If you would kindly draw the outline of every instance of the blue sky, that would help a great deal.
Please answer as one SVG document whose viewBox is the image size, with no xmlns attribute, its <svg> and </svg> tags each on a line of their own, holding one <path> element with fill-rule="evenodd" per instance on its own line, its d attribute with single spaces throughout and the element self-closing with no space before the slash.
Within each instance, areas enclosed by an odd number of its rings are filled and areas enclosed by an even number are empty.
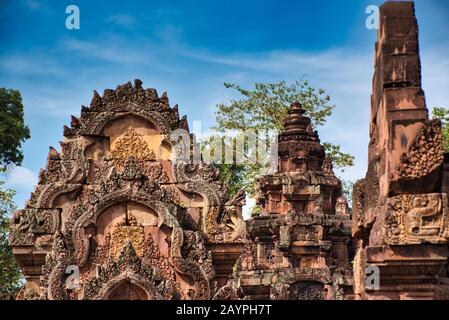
<svg viewBox="0 0 449 320">
<path fill-rule="evenodd" d="M 235 97 L 233 92 L 223 87 L 223 82 L 233 82 L 249 87 L 256 81 L 263 82 L 284 80 L 293 81 L 305 75 L 314 86 L 323 88 L 329 92 L 337 107 L 326 126 L 319 128 L 321 139 L 341 145 L 343 150 L 356 155 L 356 165 L 342 173 L 343 178 L 353 180 L 363 177 L 366 169 L 371 82 L 373 67 L 373 54 L 376 31 L 365 28 L 366 8 L 370 4 L 379 5 L 384 1 L 369 0 L 323 1 L 214 1 L 88 1 L 0 0 L 0 86 L 19 89 L 24 99 L 26 123 L 31 127 L 32 138 L 24 144 L 24 160 L 22 168 L 14 168 L 7 181 L 8 186 L 18 191 L 15 200 L 22 207 L 36 183 L 39 168 L 44 167 L 49 145 L 59 148 L 58 141 L 62 140 L 62 126 L 70 122 L 70 114 L 79 115 L 81 104 L 89 105 L 93 88 L 102 93 L 105 88 L 112 88 L 139 77 L 145 86 L 156 88 L 159 93 L 168 91 L 171 104 L 179 104 L 180 113 L 188 115 L 189 122 L 201 121 L 203 130 L 213 125 L 215 105 Z M 445 0 L 416 0 L 416 6 L 419 23 L 423 72 L 423 84 L 429 106 L 449 106 L 449 2 Z M 75 3 L 80 9 L 80 30 L 67 30 L 65 7 Z"/>
</svg>

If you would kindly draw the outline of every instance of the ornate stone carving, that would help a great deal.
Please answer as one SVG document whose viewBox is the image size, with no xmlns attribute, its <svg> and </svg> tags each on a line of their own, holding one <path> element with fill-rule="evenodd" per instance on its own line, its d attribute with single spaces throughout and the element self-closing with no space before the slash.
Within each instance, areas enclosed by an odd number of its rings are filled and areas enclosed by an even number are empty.
<svg viewBox="0 0 449 320">
<path fill-rule="evenodd" d="M 350 214 L 349 210 L 348 203 L 345 197 L 341 197 L 337 199 L 336 209 L 335 210 L 337 215 L 348 215 Z"/>
<path fill-rule="evenodd" d="M 61 143 L 61 152 L 50 148 L 46 168 L 39 173 L 39 183 L 23 211 L 16 212 L 11 241 L 18 259 L 25 271 L 37 269 L 42 263 L 41 289 L 38 296 L 43 299 L 102 299 L 127 298 L 118 291 L 123 290 L 130 293 L 128 298 L 155 299 L 210 299 L 216 291 L 216 276 L 210 249 L 206 242 L 222 243 L 226 241 L 237 248 L 245 233 L 241 210 L 245 194 L 241 192 L 229 203 L 226 188 L 219 180 L 217 169 L 205 164 L 176 163 L 168 159 L 156 159 L 155 153 L 133 126 L 137 118 L 139 123 L 150 123 L 148 128 L 163 137 L 158 148 L 173 149 L 170 133 L 177 129 L 188 130 L 186 117 L 179 118 L 177 106 L 170 108 L 166 93 L 159 97 L 154 89 L 142 89 L 140 80 L 136 80 L 134 86 L 129 83 L 112 90 L 106 90 L 102 96 L 95 92 L 90 107 L 82 107 L 80 118 L 72 117 L 71 126 L 64 129 L 65 141 Z M 66 269 L 70 266 L 79 268 L 80 289 L 68 289 Z M 120 126 L 128 128 L 125 132 L 117 132 L 116 120 L 120 120 Z M 149 222 L 148 214 L 156 223 L 142 224 L 136 220 Z M 21 295 L 30 294 L 31 288 L 25 288 Z M 208 238 L 204 237 L 203 231 L 208 231 Z M 226 263 L 232 265 L 234 261 L 227 259 Z M 127 218 L 118 224 L 122 215 Z M 225 272 L 221 277 L 229 277 Z M 31 263 L 33 268 L 26 268 Z"/>
<path fill-rule="evenodd" d="M 45 209 L 27 209 L 23 210 L 19 210 L 14 212 L 12 228 L 10 235 L 10 245 L 32 245 L 35 239 L 33 235 L 44 234 L 53 234 L 59 227 L 59 213 L 57 209 L 50 210 L 52 209 L 43 210 Z"/>
<path fill-rule="evenodd" d="M 149 148 L 147 143 L 144 141 L 142 136 L 138 134 L 133 128 L 129 128 L 116 142 L 112 151 L 112 154 L 115 159 L 122 159 L 133 158 L 141 160 L 155 160 L 156 158 L 154 151 Z"/>
<path fill-rule="evenodd" d="M 132 294 L 128 298 L 151 299 L 292 299 L 311 300 L 354 298 L 371 299 L 418 299 L 424 297 L 448 299 L 448 246 L 449 241 L 448 158 L 443 149 L 440 120 L 429 120 L 421 79 L 417 24 L 412 1 L 390 1 L 380 8 L 379 38 L 376 45 L 367 175 L 354 186 L 352 212 L 342 196 L 342 186 L 306 111 L 298 102 L 293 102 L 283 123 L 284 129 L 278 139 L 279 170 L 257 180 L 255 184 L 257 203 L 263 213 L 245 222 L 241 216 L 246 194 L 240 190 L 231 200 L 215 166 L 203 163 L 193 164 L 163 157 L 156 159 L 155 150 L 161 150 L 172 155 L 178 151 L 172 133 L 181 128 L 189 138 L 187 117 L 179 118 L 178 106 L 171 107 L 166 93 L 159 96 L 155 89 L 144 89 L 140 80 L 105 90 L 102 97 L 95 91 L 89 107 L 82 106 L 80 117 L 71 116 L 70 127 L 64 127 L 65 140 L 61 144 L 61 152 L 50 146 L 45 169 L 40 171 L 38 183 L 24 209 L 15 212 L 9 241 L 28 281 L 18 295 L 18 299 L 109 299 L 127 297 L 119 293 L 122 288 L 128 288 Z M 380 272 L 380 288 L 369 289 L 365 280 L 369 266 Z M 162 138 L 159 146 L 150 146 L 139 133 L 143 124 L 145 132 L 155 132 Z M 67 267 L 77 267 L 80 274 L 80 288 L 69 287 Z M 354 247 L 356 252 L 353 273 L 349 267 Z M 196 147 L 196 141 L 189 141 L 182 149 Z M 353 219 L 352 239 L 348 236 L 351 215 Z M 40 288 L 36 281 L 41 267 Z"/>
<path fill-rule="evenodd" d="M 205 300 L 210 299 L 211 295 L 210 290 L 210 285 L 209 280 L 205 272 L 197 262 L 183 258 L 181 251 L 184 241 L 184 237 L 182 229 L 178 228 L 174 228 L 172 232 L 171 253 L 171 259 L 173 266 L 177 272 L 190 277 L 194 280 L 196 289 L 193 290 L 189 295 L 188 299 L 199 300 Z"/>
<path fill-rule="evenodd" d="M 117 259 L 112 260 L 105 266 L 100 266 L 97 271 L 97 275 L 89 279 L 87 279 L 83 287 L 83 299 L 95 300 L 102 299 L 107 299 L 111 291 L 115 289 L 118 285 L 124 281 L 131 281 L 135 283 L 145 291 L 148 300 L 158 300 L 171 299 L 175 294 L 175 287 L 172 280 L 164 280 L 161 282 L 156 270 L 150 266 L 144 264 L 134 249 L 131 241 L 126 241 Z M 172 292 L 166 292 L 167 285 L 166 281 L 171 283 Z M 156 281 L 160 282 L 157 285 Z"/>
<path fill-rule="evenodd" d="M 442 165 L 444 160 L 444 148 L 442 143 L 441 120 L 434 120 L 429 124 L 424 126 L 420 131 L 411 145 L 407 154 L 403 154 L 401 158 L 401 162 L 397 170 L 393 174 L 393 179 L 397 180 L 402 178 L 415 179 L 426 176 Z"/>
<path fill-rule="evenodd" d="M 284 226 L 280 226 L 279 237 L 279 247 L 282 248 L 287 248 L 290 246 L 291 240 L 291 233 L 290 226 L 286 225 L 282 225 Z"/>
<path fill-rule="evenodd" d="M 239 290 L 236 288 L 235 281 L 233 280 L 228 280 L 228 282 L 218 290 L 217 291 L 213 297 L 213 300 L 239 300 L 240 298 L 239 294 Z"/>
<path fill-rule="evenodd" d="M 386 235 L 387 243 L 391 245 L 405 245 L 427 243 L 448 243 L 449 237 L 449 212 L 446 194 L 431 194 L 405 195 L 393 197 L 387 200 L 386 223 Z"/>
<path fill-rule="evenodd" d="M 244 201 L 245 195 L 244 191 L 239 191 L 234 198 L 225 203 L 224 202 L 227 198 L 226 190 L 222 182 L 218 180 L 219 171 L 211 165 L 201 163 L 197 165 L 192 165 L 181 162 L 177 162 L 172 164 L 172 169 L 179 188 L 184 191 L 201 195 L 205 200 L 205 205 L 202 210 L 204 231 L 209 237 L 209 241 L 222 242 L 242 241 L 245 225 L 240 211 Z"/>
<path fill-rule="evenodd" d="M 316 283 L 299 283 L 296 288 L 297 292 L 298 300 L 325 300 L 326 298 L 326 294 L 324 290 L 324 286 L 322 284 Z"/>
<path fill-rule="evenodd" d="M 259 298 L 274 299 L 342 299 L 341 291 L 350 286 L 351 271 L 348 256 L 348 245 L 350 241 L 350 215 L 346 204 L 341 198 L 341 183 L 332 170 L 331 160 L 325 157 L 324 149 L 319 142 L 318 134 L 312 130 L 311 122 L 299 103 L 293 103 L 284 122 L 284 130 L 279 137 L 279 172 L 264 176 L 257 180 L 255 185 L 257 202 L 263 214 L 248 221 L 248 240 L 236 266 L 235 277 L 245 299 Z M 344 269 L 344 281 L 335 276 L 337 269 Z"/>
<path fill-rule="evenodd" d="M 139 226 L 118 226 L 113 229 L 111 234 L 109 254 L 113 257 L 117 257 L 120 253 L 121 249 L 128 240 L 131 243 L 137 255 L 142 257 L 144 253 L 145 239 L 143 227 Z"/>
<path fill-rule="evenodd" d="M 353 202 L 353 236 L 357 254 L 354 263 L 354 299 L 439 299 L 439 293 L 448 289 L 446 284 L 438 283 L 438 279 L 448 277 L 444 272 L 448 262 L 447 247 L 449 240 L 447 195 L 444 189 L 444 159 L 440 120 L 430 120 L 422 83 L 418 28 L 413 2 L 388 1 L 380 7 L 378 40 L 375 47 L 375 63 L 371 101 L 370 141 L 368 151 L 368 169 L 364 180 L 354 185 Z M 381 280 L 375 287 L 367 285 L 366 280 Z"/>
</svg>

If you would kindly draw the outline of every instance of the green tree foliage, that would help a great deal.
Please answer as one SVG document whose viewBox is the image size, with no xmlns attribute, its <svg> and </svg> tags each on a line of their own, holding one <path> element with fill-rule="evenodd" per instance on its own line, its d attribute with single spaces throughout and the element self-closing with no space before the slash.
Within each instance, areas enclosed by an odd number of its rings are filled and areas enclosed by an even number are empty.
<svg viewBox="0 0 449 320">
<path fill-rule="evenodd" d="M 261 173 L 265 166 L 262 164 L 269 160 L 269 155 L 264 153 L 261 149 L 256 148 L 254 145 L 273 140 L 266 137 L 264 142 L 260 140 L 261 136 L 254 137 L 256 141 L 248 142 L 248 135 L 243 132 L 234 133 L 231 137 L 228 133 L 224 135 L 218 134 L 214 135 L 203 141 L 202 150 L 203 161 L 204 160 L 217 164 L 220 170 L 221 179 L 227 183 L 228 187 L 228 191 L 231 196 L 241 189 L 245 189 L 248 193 L 253 194 L 254 181 Z M 216 153 L 217 148 L 225 152 Z M 238 145 L 243 143 L 243 147 L 236 148 Z M 226 159 L 232 154 L 232 160 Z M 264 150 L 267 152 L 268 148 Z"/>
<path fill-rule="evenodd" d="M 15 193 L 13 190 L 5 189 L 4 186 L 4 181 L 0 180 L 0 297 L 7 297 L 15 295 L 20 287 L 22 277 L 19 266 L 18 266 L 10 248 L 8 244 L 8 236 L 10 225 L 10 218 L 11 214 L 14 209 L 13 197 Z M 0 172 L 4 172 L 4 169 L 1 169 Z"/>
<path fill-rule="evenodd" d="M 12 164 L 20 165 L 23 159 L 23 154 L 21 149 L 21 145 L 25 140 L 30 138 L 30 132 L 28 127 L 24 123 L 24 114 L 22 100 L 20 92 L 12 89 L 0 88 L 0 164 L 7 166 L 7 165 Z"/>
<path fill-rule="evenodd" d="M 0 298 L 11 297 L 16 294 L 22 283 L 22 275 L 19 267 L 8 244 L 8 237 L 11 221 L 11 217 L 14 206 L 13 198 L 15 191 L 5 188 L 4 182 L 1 178 L 7 172 L 9 165 L 21 165 L 23 158 L 23 154 L 21 148 L 23 142 L 31 137 L 29 129 L 24 122 L 24 109 L 20 92 L 12 89 L 0 88 L 0 294 Z"/>
<path fill-rule="evenodd" d="M 275 130 L 283 130 L 282 120 L 287 116 L 289 106 L 294 102 L 300 102 L 306 111 L 306 115 L 310 117 L 314 126 L 318 126 L 323 125 L 335 106 L 331 104 L 330 96 L 326 94 L 323 89 L 316 90 L 310 86 L 307 80 L 300 81 L 296 81 L 289 85 L 284 81 L 276 83 L 256 83 L 253 90 L 247 90 L 235 84 L 225 83 L 225 87 L 237 90 L 244 98 L 237 100 L 232 100 L 230 104 L 219 104 L 216 114 L 216 120 L 220 129 L 230 129 L 245 130 L 252 129 Z"/>
<path fill-rule="evenodd" d="M 346 199 L 348 203 L 349 207 L 352 207 L 352 195 L 354 184 L 354 182 L 350 180 L 346 180 L 342 179 L 342 193 L 343 195 Z"/>
<path fill-rule="evenodd" d="M 442 129 L 443 141 L 445 152 L 449 152 L 449 109 L 445 108 L 434 107 L 433 112 L 433 118 L 437 118 L 441 119 L 442 123 Z"/>
<path fill-rule="evenodd" d="M 217 105 L 216 117 L 217 125 L 214 129 L 219 131 L 232 130 L 245 131 L 249 130 L 260 131 L 274 130 L 280 132 L 283 128 L 283 120 L 288 114 L 288 110 L 292 102 L 300 102 L 306 112 L 306 116 L 311 118 L 312 124 L 315 129 L 325 123 L 335 107 L 331 102 L 330 96 L 322 89 L 317 90 L 309 85 L 308 80 L 301 80 L 288 84 L 284 81 L 276 83 L 256 83 L 251 90 L 245 89 L 236 84 L 224 83 L 225 87 L 236 90 L 243 98 L 232 101 L 228 104 L 221 104 Z M 222 178 L 228 183 L 231 195 L 241 188 L 245 188 L 251 194 L 253 190 L 254 179 L 262 174 L 263 168 L 260 164 L 223 164 L 219 166 Z M 353 166 L 354 157 L 341 151 L 340 146 L 325 142 L 324 146 L 328 155 L 333 159 L 334 166 L 341 169 L 347 166 Z"/>
</svg>

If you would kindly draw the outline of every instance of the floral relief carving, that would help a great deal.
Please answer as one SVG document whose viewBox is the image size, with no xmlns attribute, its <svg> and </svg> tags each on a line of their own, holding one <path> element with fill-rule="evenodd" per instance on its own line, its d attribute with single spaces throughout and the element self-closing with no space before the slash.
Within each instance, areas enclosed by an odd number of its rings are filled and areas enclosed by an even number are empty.
<svg viewBox="0 0 449 320">
<path fill-rule="evenodd" d="M 134 248 L 138 256 L 143 256 L 144 252 L 145 238 L 143 227 L 139 226 L 116 226 L 111 233 L 110 248 L 109 252 L 110 256 L 114 257 L 118 257 L 121 249 L 127 241 L 130 241 Z"/>
<path fill-rule="evenodd" d="M 112 154 L 115 159 L 125 159 L 130 157 L 141 160 L 155 160 L 156 158 L 154 151 L 149 148 L 148 144 L 144 141 L 143 136 L 138 134 L 133 128 L 129 128 L 116 142 L 113 151 L 112 149 Z"/>
<path fill-rule="evenodd" d="M 441 122 L 438 120 L 433 120 L 430 124 L 423 127 L 420 131 L 409 149 L 407 154 L 403 154 L 397 170 L 392 175 L 394 179 L 408 178 L 412 178 L 414 179 L 424 177 L 433 171 L 438 167 L 442 165 L 444 158 L 444 150 L 442 133 L 441 128 Z"/>
</svg>

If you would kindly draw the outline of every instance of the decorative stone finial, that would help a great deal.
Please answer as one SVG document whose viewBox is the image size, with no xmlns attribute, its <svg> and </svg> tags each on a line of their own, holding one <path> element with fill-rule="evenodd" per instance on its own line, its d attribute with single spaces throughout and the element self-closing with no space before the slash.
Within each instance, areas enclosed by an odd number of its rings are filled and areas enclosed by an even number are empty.
<svg viewBox="0 0 449 320">
<path fill-rule="evenodd" d="M 299 102 L 293 102 L 290 107 L 288 111 L 288 116 L 283 120 L 284 130 L 283 134 L 307 134 L 307 129 L 311 122 L 309 118 L 304 116 L 305 111 L 302 106 Z"/>
</svg>

